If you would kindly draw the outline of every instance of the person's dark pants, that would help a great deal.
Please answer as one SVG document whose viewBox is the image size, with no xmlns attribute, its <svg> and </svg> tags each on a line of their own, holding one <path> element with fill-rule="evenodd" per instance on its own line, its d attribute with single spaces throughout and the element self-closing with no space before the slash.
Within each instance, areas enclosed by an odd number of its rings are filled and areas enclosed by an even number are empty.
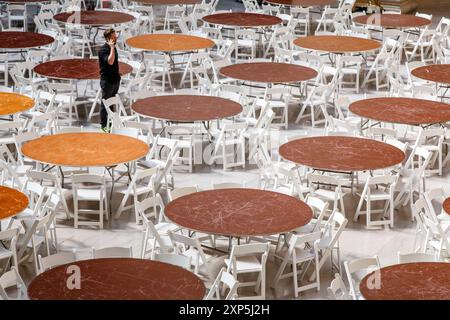
<svg viewBox="0 0 450 320">
<path fill-rule="evenodd" d="M 101 127 L 103 128 L 107 126 L 107 121 L 108 115 L 105 107 L 103 103 L 103 99 L 107 99 L 112 97 L 116 95 L 119 89 L 120 83 L 120 81 L 115 83 L 112 83 L 102 80 L 101 79 L 100 84 L 102 91 L 102 97 L 100 114 L 101 122 Z"/>
</svg>

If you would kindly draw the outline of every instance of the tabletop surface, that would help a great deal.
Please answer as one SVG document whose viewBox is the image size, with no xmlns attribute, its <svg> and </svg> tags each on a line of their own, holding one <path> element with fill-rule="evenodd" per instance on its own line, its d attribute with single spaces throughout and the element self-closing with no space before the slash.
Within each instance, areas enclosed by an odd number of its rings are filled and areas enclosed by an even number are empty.
<svg viewBox="0 0 450 320">
<path fill-rule="evenodd" d="M 311 36 L 301 37 L 294 40 L 294 44 L 302 48 L 320 51 L 336 53 L 359 52 L 363 52 L 372 51 L 380 48 L 382 44 L 378 41 L 374 40 L 348 36 L 320 35 L 316 36 Z"/>
<path fill-rule="evenodd" d="M 144 259 L 120 258 L 107 258 L 105 259 L 98 259 L 82 260 L 53 268 L 39 275 L 32 280 L 28 288 L 28 296 L 33 300 L 198 300 L 203 299 L 206 290 L 202 281 L 193 273 L 175 265 Z M 79 266 L 80 284 L 79 289 L 69 287 L 70 280 L 69 276 L 76 274 L 68 268 L 70 266 Z"/>
<path fill-rule="evenodd" d="M 426 26 L 431 24 L 431 21 L 427 19 L 413 15 L 407 14 L 374 14 L 370 15 L 365 15 L 356 17 L 352 20 L 357 23 L 364 24 L 379 26 L 383 27 L 398 28 L 409 28 Z"/>
<path fill-rule="evenodd" d="M 447 197 L 442 205 L 442 207 L 444 211 L 445 212 L 450 215 L 450 197 L 448 197 L 448 199 Z"/>
<path fill-rule="evenodd" d="M 411 72 L 413 76 L 426 80 L 438 83 L 450 84 L 450 64 L 437 64 L 435 65 L 429 65 L 416 68 Z"/>
<path fill-rule="evenodd" d="M 27 96 L 16 93 L 0 92 L 0 115 L 2 116 L 7 115 L 11 115 L 31 109 L 35 103 L 33 99 Z"/>
<path fill-rule="evenodd" d="M 355 137 L 337 136 L 320 136 L 303 138 L 291 141 L 280 146 L 279 151 L 280 156 L 289 161 L 302 165 L 317 169 L 335 171 L 351 172 L 371 170 L 387 168 L 400 163 L 404 160 L 405 155 L 400 149 L 385 143 L 375 140 Z"/>
<path fill-rule="evenodd" d="M 46 0 L 42 1 L 34 0 L 2 0 L 0 3 L 2 2 L 6 3 L 19 4 L 25 3 L 23 4 L 37 4 L 53 2 L 58 1 L 56 0 Z"/>
<path fill-rule="evenodd" d="M 377 98 L 360 100 L 352 103 L 349 107 L 350 112 L 365 118 L 386 122 L 413 125 L 423 125 L 441 123 L 445 123 L 450 120 L 450 106 L 449 104 L 428 100 L 399 97 L 388 97 L 384 98 Z"/>
<path fill-rule="evenodd" d="M 50 44 L 54 42 L 54 38 L 50 36 L 38 33 L 33 32 L 11 31 L 2 31 L 0 34 L 0 49 L 17 49 L 34 48 Z"/>
<path fill-rule="evenodd" d="M 0 186 L 0 220 L 14 216 L 26 209 L 29 203 L 28 197 L 23 193 L 15 189 L 3 186 Z"/>
<path fill-rule="evenodd" d="M 60 79 L 92 80 L 99 79 L 100 77 L 100 71 L 98 59 L 92 59 L 84 58 L 82 59 L 68 59 L 48 61 L 37 65 L 33 70 L 38 74 L 46 77 Z M 132 66 L 126 63 L 119 62 L 119 72 L 122 76 L 132 72 Z"/>
<path fill-rule="evenodd" d="M 224 13 L 214 14 L 208 15 L 203 17 L 203 20 L 208 23 L 215 24 L 230 26 L 239 27 L 253 27 L 270 26 L 280 24 L 282 21 L 282 19 L 278 17 L 264 14 L 251 13 L 245 12 L 232 12 L 230 13 Z"/>
<path fill-rule="evenodd" d="M 309 7 L 328 6 L 333 5 L 337 3 L 337 0 L 265 0 L 265 2 L 282 5 L 293 6 Z"/>
<path fill-rule="evenodd" d="M 213 47 L 216 44 L 210 39 L 196 36 L 180 34 L 147 34 L 133 37 L 126 40 L 127 45 L 134 48 L 152 51 L 162 51 L 166 52 L 179 51 L 187 51 L 205 49 Z"/>
<path fill-rule="evenodd" d="M 421 262 L 419 263 L 409 263 L 394 265 L 382 268 L 378 274 L 370 273 L 360 281 L 360 291 L 364 298 L 368 300 L 448 300 L 450 297 L 450 264 L 441 262 Z"/>
<path fill-rule="evenodd" d="M 133 103 L 132 108 L 135 112 L 141 115 L 157 119 L 179 122 L 210 121 L 210 120 L 221 119 L 237 115 L 242 111 L 242 105 L 231 100 L 212 96 L 188 95 L 167 95 L 151 97 L 139 100 Z"/>
<path fill-rule="evenodd" d="M 148 154 L 149 146 L 142 141 L 128 136 L 114 134 L 83 132 L 85 133 L 67 133 L 45 136 L 25 143 L 22 147 L 22 153 L 26 156 L 39 162 L 52 165 L 82 167 L 107 167 L 129 162 L 134 161 Z"/>
<path fill-rule="evenodd" d="M 90 10 L 88 11 L 81 11 L 67 12 L 56 14 L 54 17 L 55 20 L 66 23 L 70 23 L 86 25 L 109 25 L 126 23 L 134 20 L 134 17 L 131 15 L 126 13 L 114 11 L 98 10 Z"/>
<path fill-rule="evenodd" d="M 308 67 L 293 64 L 270 62 L 255 62 L 253 63 L 245 63 L 235 64 L 223 67 L 218 71 L 223 75 L 235 79 L 252 82 L 269 83 L 290 83 L 306 81 L 315 78 L 318 74 L 316 70 Z"/>
<path fill-rule="evenodd" d="M 203 191 L 183 196 L 172 201 L 165 207 L 165 215 L 172 221 L 181 226 L 193 230 L 213 234 L 238 237 L 243 236 L 260 236 L 288 232 L 306 224 L 312 219 L 312 210 L 307 204 L 296 198 L 280 193 L 256 189 L 246 189 L 226 189 Z"/>
<path fill-rule="evenodd" d="M 201 0 L 133 0 L 133 2 L 136 2 L 141 4 L 156 5 L 189 5 L 200 4 L 201 2 Z"/>
</svg>

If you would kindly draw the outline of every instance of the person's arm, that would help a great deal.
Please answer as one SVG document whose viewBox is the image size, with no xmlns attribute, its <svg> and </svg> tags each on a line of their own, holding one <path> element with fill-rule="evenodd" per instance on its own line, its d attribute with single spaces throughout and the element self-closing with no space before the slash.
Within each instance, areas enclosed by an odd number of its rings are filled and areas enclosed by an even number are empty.
<svg viewBox="0 0 450 320">
<path fill-rule="evenodd" d="M 110 47 L 110 53 L 108 57 L 108 63 L 109 65 L 113 65 L 116 57 L 115 56 L 115 45 L 114 41 L 110 40 L 109 39 L 108 44 Z"/>
</svg>

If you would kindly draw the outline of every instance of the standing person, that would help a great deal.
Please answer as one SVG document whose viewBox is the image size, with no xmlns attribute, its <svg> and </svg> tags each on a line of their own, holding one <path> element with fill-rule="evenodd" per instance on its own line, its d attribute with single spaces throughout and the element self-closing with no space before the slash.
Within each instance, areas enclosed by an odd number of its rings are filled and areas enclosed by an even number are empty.
<svg viewBox="0 0 450 320">
<path fill-rule="evenodd" d="M 104 35 L 106 42 L 100 49 L 98 56 L 99 56 L 100 78 L 100 86 L 102 90 L 102 99 L 107 99 L 116 95 L 119 89 L 121 77 L 120 78 L 119 69 L 118 56 L 117 49 L 115 48 L 117 37 L 115 30 L 113 28 L 105 30 Z M 107 123 L 107 112 L 102 100 L 100 113 L 101 119 L 101 127 L 104 132 L 108 132 Z"/>
</svg>

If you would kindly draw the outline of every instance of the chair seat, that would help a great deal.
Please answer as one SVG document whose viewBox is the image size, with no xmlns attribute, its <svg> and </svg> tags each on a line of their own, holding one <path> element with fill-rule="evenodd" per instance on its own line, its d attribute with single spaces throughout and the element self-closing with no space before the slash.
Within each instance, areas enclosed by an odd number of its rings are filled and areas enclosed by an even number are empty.
<svg viewBox="0 0 450 320">
<path fill-rule="evenodd" d="M 0 260 L 12 257 L 13 256 L 13 252 L 7 249 L 2 246 L 0 246 Z"/>
<path fill-rule="evenodd" d="M 256 272 L 260 271 L 262 270 L 262 266 L 261 264 L 256 257 L 257 256 L 245 256 L 241 257 L 236 258 L 236 266 L 237 270 L 235 272 L 239 273 Z M 230 259 L 225 259 L 224 261 L 227 266 L 229 266 L 231 262 L 230 263 Z M 231 270 L 234 272 L 232 264 L 231 266 Z"/>
<path fill-rule="evenodd" d="M 381 190 L 371 190 L 371 194 L 370 195 L 371 201 L 384 200 L 388 200 L 391 198 L 389 193 L 386 192 Z M 367 201 L 368 196 L 366 194 L 365 198 Z"/>
<path fill-rule="evenodd" d="M 99 201 L 101 192 L 98 188 L 98 190 L 94 189 L 77 189 L 77 196 L 78 200 L 86 200 Z M 105 198 L 105 193 L 103 195 Z"/>
<path fill-rule="evenodd" d="M 324 198 L 328 200 L 334 200 L 335 198 L 335 191 L 328 190 L 324 189 L 318 189 L 313 192 L 313 194 L 318 196 Z M 341 197 L 341 195 L 338 195 L 337 199 L 340 199 Z"/>
</svg>

